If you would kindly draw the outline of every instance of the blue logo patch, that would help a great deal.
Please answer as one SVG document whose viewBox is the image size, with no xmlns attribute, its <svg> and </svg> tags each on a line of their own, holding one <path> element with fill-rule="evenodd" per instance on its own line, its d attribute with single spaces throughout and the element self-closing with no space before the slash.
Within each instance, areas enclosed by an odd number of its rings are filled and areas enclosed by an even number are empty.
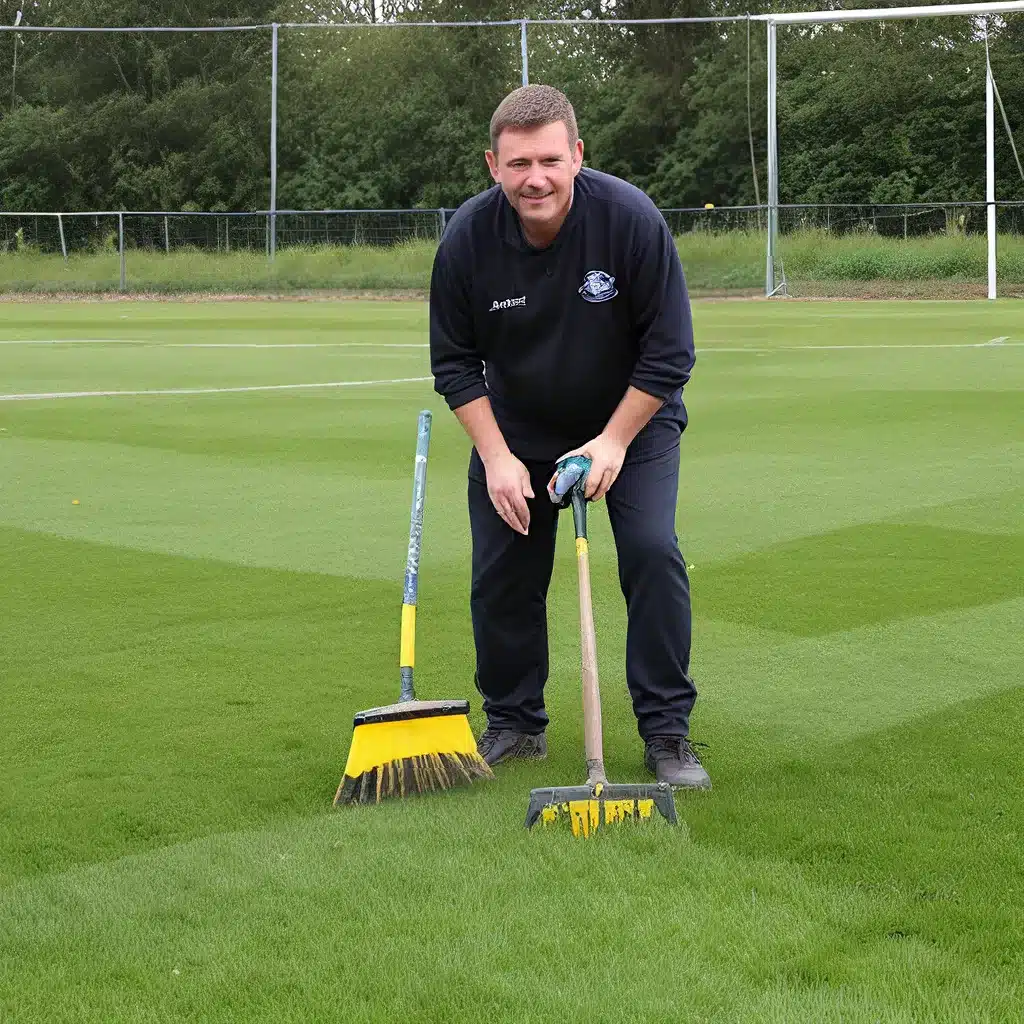
<svg viewBox="0 0 1024 1024">
<path fill-rule="evenodd" d="M 582 284 L 578 291 L 584 300 L 591 302 L 602 302 L 610 300 L 618 294 L 615 284 L 615 278 L 604 271 L 590 271 L 585 276 Z"/>
</svg>

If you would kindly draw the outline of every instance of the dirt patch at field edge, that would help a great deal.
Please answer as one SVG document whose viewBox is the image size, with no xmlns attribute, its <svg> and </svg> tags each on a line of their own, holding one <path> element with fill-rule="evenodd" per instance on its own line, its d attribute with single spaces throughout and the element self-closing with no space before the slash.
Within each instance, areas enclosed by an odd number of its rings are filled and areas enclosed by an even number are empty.
<svg viewBox="0 0 1024 1024">
<path fill-rule="evenodd" d="M 0 303 L 95 302 L 164 302 L 169 303 L 244 302 L 398 301 L 427 302 L 430 294 L 425 290 L 324 290 L 286 292 L 212 292 L 196 291 L 162 292 L 131 291 L 83 292 L 0 292 Z M 934 280 L 924 281 L 871 281 L 798 281 L 790 284 L 790 294 L 777 296 L 773 301 L 944 300 L 986 299 L 988 286 L 983 282 Z M 762 289 L 690 289 L 690 297 L 695 301 L 706 302 L 767 300 Z M 1024 298 L 1024 284 L 999 283 L 999 298 Z"/>
<path fill-rule="evenodd" d="M 903 281 L 883 280 L 861 281 L 798 281 L 791 284 L 792 298 L 805 299 L 867 300 L 924 300 L 945 299 L 954 300 L 987 298 L 987 282 L 932 279 L 923 281 Z M 1024 296 L 1024 285 L 1013 282 L 1000 282 L 997 289 L 1000 298 L 1016 298 Z"/>
<path fill-rule="evenodd" d="M 174 292 L 47 292 L 43 291 L 0 293 L 0 302 L 129 302 L 136 301 L 177 303 L 192 302 L 319 301 L 328 300 L 427 301 L 428 295 L 426 291 L 323 291 L 275 293 L 231 293 L 190 291 Z"/>
<path fill-rule="evenodd" d="M 232 293 L 187 291 L 177 292 L 22 292 L 0 293 L 0 302 L 128 302 L 135 301 L 188 303 L 208 302 L 305 301 L 311 302 L 331 300 L 390 301 L 410 301 L 427 302 L 429 297 L 426 291 L 406 290 L 390 292 L 385 291 L 317 290 L 318 291 Z M 764 298 L 763 293 L 757 290 L 729 291 L 695 291 L 690 292 L 692 299 L 707 300 L 743 300 Z"/>
</svg>

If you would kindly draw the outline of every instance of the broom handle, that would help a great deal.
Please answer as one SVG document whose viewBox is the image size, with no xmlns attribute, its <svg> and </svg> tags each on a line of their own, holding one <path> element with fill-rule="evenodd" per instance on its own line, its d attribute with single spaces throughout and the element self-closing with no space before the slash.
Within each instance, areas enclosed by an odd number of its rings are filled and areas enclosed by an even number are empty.
<svg viewBox="0 0 1024 1024">
<path fill-rule="evenodd" d="M 585 744 L 588 784 L 607 783 L 603 758 L 602 724 L 596 649 L 596 639 L 589 568 L 589 544 L 586 525 L 586 500 L 577 488 L 572 492 L 572 506 L 575 529 L 579 587 L 582 675 Z"/>
<path fill-rule="evenodd" d="M 416 609 L 418 593 L 418 576 L 422 537 L 427 464 L 432 418 L 432 414 L 428 409 L 419 413 L 408 548 L 407 553 L 401 625 L 400 668 L 401 679 L 400 702 L 415 700 L 414 682 Z"/>
</svg>

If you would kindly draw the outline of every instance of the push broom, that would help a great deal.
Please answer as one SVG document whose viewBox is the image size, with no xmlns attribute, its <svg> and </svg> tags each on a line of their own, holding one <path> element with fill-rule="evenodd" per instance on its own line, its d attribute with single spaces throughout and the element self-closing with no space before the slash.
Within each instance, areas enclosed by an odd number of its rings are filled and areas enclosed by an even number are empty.
<svg viewBox="0 0 1024 1024">
<path fill-rule="evenodd" d="M 427 791 L 444 790 L 482 778 L 494 778 L 490 766 L 481 758 L 468 720 L 469 702 L 461 699 L 426 701 L 416 699 L 414 685 L 415 635 L 418 575 L 422 537 L 427 462 L 432 416 L 428 409 L 419 413 L 409 540 L 406 564 L 400 636 L 400 690 L 398 703 L 357 712 L 345 771 L 333 804 L 378 803 L 389 797 L 402 798 Z"/>
<path fill-rule="evenodd" d="M 588 837 L 604 826 L 627 821 L 642 822 L 651 820 L 656 809 L 671 825 L 678 823 L 671 788 L 667 783 L 643 784 L 613 784 L 608 781 L 604 765 L 602 729 L 595 632 L 590 583 L 586 499 L 583 492 L 591 461 L 583 456 L 573 456 L 558 463 L 556 478 L 549 493 L 552 502 L 564 507 L 571 502 L 575 529 L 579 588 L 583 704 L 587 781 L 585 785 L 532 789 L 526 819 L 526 828 L 530 828 L 540 819 L 543 825 L 552 825 L 567 817 L 574 835 Z"/>
</svg>

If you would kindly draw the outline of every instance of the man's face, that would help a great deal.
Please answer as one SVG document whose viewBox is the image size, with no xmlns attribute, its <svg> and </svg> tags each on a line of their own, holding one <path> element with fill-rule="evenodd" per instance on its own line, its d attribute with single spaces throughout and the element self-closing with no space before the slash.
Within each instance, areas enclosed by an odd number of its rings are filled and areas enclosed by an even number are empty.
<svg viewBox="0 0 1024 1024">
<path fill-rule="evenodd" d="M 583 142 L 579 139 L 574 147 L 569 146 L 567 129 L 562 121 L 528 129 L 505 129 L 499 138 L 497 153 L 487 150 L 486 157 L 493 178 L 502 188 L 509 201 L 518 214 L 528 238 L 532 241 L 551 242 L 568 212 L 572 195 L 573 180 L 582 165 Z"/>
</svg>

